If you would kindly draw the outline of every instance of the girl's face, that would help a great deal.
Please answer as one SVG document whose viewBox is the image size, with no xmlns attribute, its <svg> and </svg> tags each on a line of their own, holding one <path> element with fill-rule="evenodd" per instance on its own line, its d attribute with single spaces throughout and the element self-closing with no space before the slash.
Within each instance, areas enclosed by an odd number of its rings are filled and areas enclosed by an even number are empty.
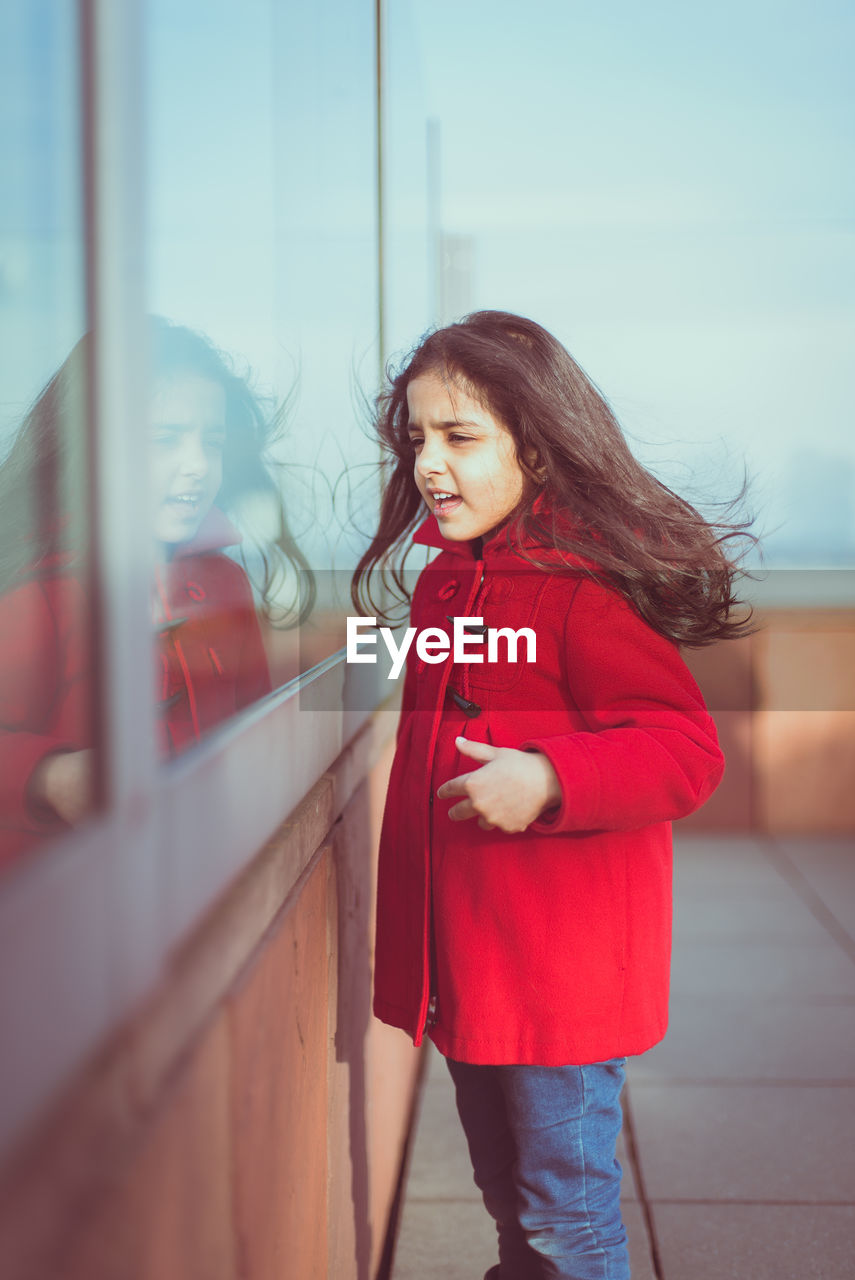
<svg viewBox="0 0 855 1280">
<path fill-rule="evenodd" d="M 414 469 L 415 481 L 430 512 L 436 516 L 443 536 L 455 542 L 481 537 L 500 526 L 513 512 L 522 498 L 526 479 L 517 459 L 514 439 L 505 425 L 455 383 L 447 383 L 433 371 L 414 378 L 408 385 L 407 398 L 409 416 L 408 431 L 415 455 Z"/>
<path fill-rule="evenodd" d="M 158 381 L 155 387 L 151 415 L 152 441 L 152 489 L 154 508 L 154 532 L 156 540 L 162 544 L 179 544 L 193 538 L 214 502 L 222 482 L 222 463 L 226 429 L 225 391 L 217 382 L 189 373 Z"/>
</svg>

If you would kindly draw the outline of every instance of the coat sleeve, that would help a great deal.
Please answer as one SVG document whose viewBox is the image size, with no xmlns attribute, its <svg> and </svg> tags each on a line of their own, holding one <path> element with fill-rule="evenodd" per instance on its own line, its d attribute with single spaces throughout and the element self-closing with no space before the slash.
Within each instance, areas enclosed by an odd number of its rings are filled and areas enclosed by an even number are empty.
<svg viewBox="0 0 855 1280">
<path fill-rule="evenodd" d="M 59 694 L 62 675 L 62 658 L 59 626 L 46 594 L 38 583 L 31 582 L 0 597 L 0 827 L 46 833 L 65 826 L 49 809 L 38 810 L 29 800 L 28 785 L 37 765 L 50 753 L 74 749 L 77 744 L 57 736 L 51 729 L 53 707 Z"/>
<path fill-rule="evenodd" d="M 701 806 L 719 783 L 725 766 L 714 725 L 698 688 L 674 644 L 654 631 L 619 594 L 590 579 L 581 581 L 566 616 L 564 632 L 565 679 L 586 728 L 578 732 L 530 739 L 522 747 L 543 752 L 554 766 L 562 788 L 562 803 L 532 826 L 539 831 L 622 830 L 678 819 Z"/>
</svg>

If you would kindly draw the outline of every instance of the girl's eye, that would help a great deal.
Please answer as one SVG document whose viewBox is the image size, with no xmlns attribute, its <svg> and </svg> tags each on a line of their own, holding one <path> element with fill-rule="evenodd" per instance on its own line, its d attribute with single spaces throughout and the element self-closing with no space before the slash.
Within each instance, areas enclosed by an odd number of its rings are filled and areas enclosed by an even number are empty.
<svg viewBox="0 0 855 1280">
<path fill-rule="evenodd" d="M 464 443 L 472 440 L 473 438 L 460 433 L 449 433 L 448 439 L 454 442 Z"/>
<path fill-rule="evenodd" d="M 414 451 L 418 452 L 424 443 L 423 438 L 410 436 L 409 442 Z"/>
</svg>

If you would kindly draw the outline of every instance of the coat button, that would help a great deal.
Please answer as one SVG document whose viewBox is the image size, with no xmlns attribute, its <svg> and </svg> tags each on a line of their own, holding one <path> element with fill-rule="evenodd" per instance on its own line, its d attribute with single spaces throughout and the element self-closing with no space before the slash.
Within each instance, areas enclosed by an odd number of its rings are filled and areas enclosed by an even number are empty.
<svg viewBox="0 0 855 1280">
<path fill-rule="evenodd" d="M 185 588 L 186 594 L 194 601 L 200 602 L 206 599 L 206 593 L 203 587 L 195 581 L 188 581 Z"/>
<path fill-rule="evenodd" d="M 438 590 L 438 598 L 442 600 L 449 600 L 456 594 L 459 588 L 459 582 L 456 580 L 451 580 Z"/>
</svg>

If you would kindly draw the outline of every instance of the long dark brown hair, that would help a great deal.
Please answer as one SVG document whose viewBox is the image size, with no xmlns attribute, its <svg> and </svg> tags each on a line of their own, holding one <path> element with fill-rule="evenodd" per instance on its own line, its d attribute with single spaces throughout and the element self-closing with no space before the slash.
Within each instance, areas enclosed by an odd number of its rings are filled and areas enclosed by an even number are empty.
<svg viewBox="0 0 855 1280">
<path fill-rule="evenodd" d="M 757 541 L 748 531 L 750 520 L 733 518 L 745 491 L 728 507 L 723 520 L 712 523 L 637 462 L 606 399 L 561 344 L 549 332 L 529 319 L 500 311 L 480 311 L 424 337 L 378 397 L 376 425 L 383 449 L 384 486 L 378 531 L 353 573 L 352 596 L 360 611 L 388 616 L 372 593 L 372 574 L 378 569 L 384 587 L 409 600 L 403 572 L 412 532 L 424 516 L 424 504 L 413 478 L 414 453 L 408 435 L 407 388 L 414 377 L 433 372 L 476 399 L 511 431 L 525 483 L 521 502 L 504 529 L 508 542 L 523 559 L 548 572 L 585 572 L 618 590 L 655 631 L 681 644 L 696 647 L 751 631 L 751 613 L 736 597 L 739 553 Z"/>
<path fill-rule="evenodd" d="M 87 543 L 89 474 L 87 430 L 91 401 L 92 336 L 86 334 L 43 389 L 24 418 L 0 471 L 0 591 L 5 591 L 29 577 L 56 571 L 57 563 L 83 570 Z M 226 355 L 203 334 L 152 315 L 147 320 L 148 353 L 152 379 L 168 379 L 192 372 L 223 387 L 226 404 L 226 433 L 223 460 L 223 480 L 215 504 L 241 524 L 241 505 L 249 495 L 266 497 L 276 511 L 278 529 L 272 538 L 254 538 L 250 529 L 240 552 L 268 617 L 284 626 L 305 619 L 315 597 L 315 579 L 289 528 L 278 487 L 266 461 L 270 446 L 281 431 L 281 412 L 265 405 Z M 296 578 L 292 603 L 282 606 L 276 598 L 284 581 Z"/>
</svg>

